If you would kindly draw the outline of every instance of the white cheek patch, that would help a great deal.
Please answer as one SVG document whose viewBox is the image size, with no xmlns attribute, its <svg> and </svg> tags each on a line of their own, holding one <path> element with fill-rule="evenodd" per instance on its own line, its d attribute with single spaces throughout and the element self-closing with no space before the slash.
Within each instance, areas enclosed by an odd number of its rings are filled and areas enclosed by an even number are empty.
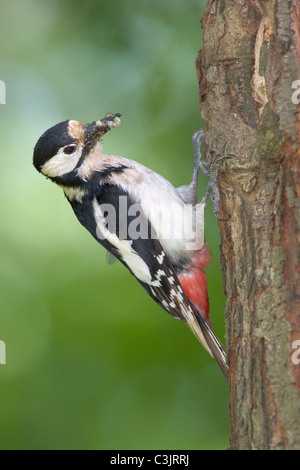
<svg viewBox="0 0 300 470">
<path fill-rule="evenodd" d="M 49 177 L 58 177 L 70 172 L 75 169 L 81 156 L 81 149 L 78 149 L 77 151 L 70 155 L 65 154 L 62 147 L 57 154 L 44 164 L 41 170 L 43 174 Z"/>
</svg>

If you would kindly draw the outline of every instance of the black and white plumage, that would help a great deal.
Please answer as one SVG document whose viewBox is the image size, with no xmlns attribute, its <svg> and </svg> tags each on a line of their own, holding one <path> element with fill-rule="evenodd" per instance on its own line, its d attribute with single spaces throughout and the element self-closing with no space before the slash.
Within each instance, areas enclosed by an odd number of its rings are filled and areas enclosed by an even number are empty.
<svg viewBox="0 0 300 470">
<path fill-rule="evenodd" d="M 100 137 L 113 127 L 118 126 L 120 115 L 107 115 L 104 119 L 85 126 L 77 121 L 64 121 L 46 131 L 39 139 L 34 150 L 33 162 L 36 169 L 61 187 L 80 222 L 104 248 L 122 262 L 130 271 L 151 297 L 169 314 L 186 322 L 195 335 L 207 350 L 217 361 L 226 377 L 228 373 L 225 350 L 215 335 L 199 308 L 188 299 L 178 278 L 179 273 L 187 273 L 187 266 L 194 266 L 194 253 L 200 252 L 204 244 L 204 213 L 205 201 L 197 205 L 197 177 L 200 164 L 196 157 L 193 180 L 189 186 L 176 189 L 172 184 L 161 176 L 137 162 L 114 155 L 106 155 L 102 153 Z"/>
</svg>

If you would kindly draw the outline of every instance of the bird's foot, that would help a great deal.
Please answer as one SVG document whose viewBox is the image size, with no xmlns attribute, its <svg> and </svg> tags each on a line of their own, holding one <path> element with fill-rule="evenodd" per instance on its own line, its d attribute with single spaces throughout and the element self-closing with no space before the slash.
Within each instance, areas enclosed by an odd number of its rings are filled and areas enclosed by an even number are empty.
<svg viewBox="0 0 300 470">
<path fill-rule="evenodd" d="M 219 221 L 226 221 L 219 214 L 219 210 L 218 206 L 220 197 L 219 191 L 216 182 L 217 172 L 218 168 L 218 164 L 222 161 L 231 157 L 227 156 L 220 155 L 212 158 L 210 164 L 205 163 L 206 166 L 204 174 L 210 177 L 205 194 L 201 202 L 202 204 L 206 204 L 207 200 L 210 199 L 212 203 L 214 213 L 216 217 Z"/>
</svg>

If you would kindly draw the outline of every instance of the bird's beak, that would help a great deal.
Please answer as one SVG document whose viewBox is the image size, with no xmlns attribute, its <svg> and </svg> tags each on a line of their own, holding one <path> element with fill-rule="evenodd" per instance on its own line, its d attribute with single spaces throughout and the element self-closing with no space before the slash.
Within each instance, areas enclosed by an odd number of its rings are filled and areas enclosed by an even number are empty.
<svg viewBox="0 0 300 470">
<path fill-rule="evenodd" d="M 119 126 L 121 122 L 120 118 L 121 114 L 119 113 L 113 114 L 109 113 L 102 119 L 91 123 L 86 125 L 84 129 L 85 136 L 84 141 L 84 145 L 92 145 L 98 140 L 112 128 Z"/>
</svg>

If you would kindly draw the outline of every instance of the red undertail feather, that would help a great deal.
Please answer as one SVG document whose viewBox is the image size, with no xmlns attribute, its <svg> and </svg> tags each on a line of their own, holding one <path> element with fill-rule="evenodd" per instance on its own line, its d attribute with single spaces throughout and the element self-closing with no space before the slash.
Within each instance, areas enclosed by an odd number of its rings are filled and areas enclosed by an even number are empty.
<svg viewBox="0 0 300 470">
<path fill-rule="evenodd" d="M 207 288 L 207 277 L 203 269 L 207 267 L 210 261 L 210 254 L 207 246 L 205 243 L 204 246 L 199 250 L 195 252 L 191 265 L 179 274 L 178 277 L 181 285 L 188 299 L 202 317 L 208 324 L 211 328 L 211 324 L 209 316 L 209 302 Z"/>
</svg>

